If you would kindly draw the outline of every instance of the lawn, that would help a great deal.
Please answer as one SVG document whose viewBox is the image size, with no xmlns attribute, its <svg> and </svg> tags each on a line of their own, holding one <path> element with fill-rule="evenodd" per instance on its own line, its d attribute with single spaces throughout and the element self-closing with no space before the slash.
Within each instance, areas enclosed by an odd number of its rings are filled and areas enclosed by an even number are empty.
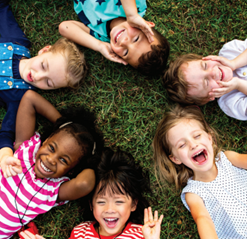
<svg viewBox="0 0 247 239">
<path fill-rule="evenodd" d="M 153 193 L 148 196 L 153 208 L 164 214 L 161 238 L 198 238 L 196 226 L 192 218 L 180 200 L 180 192 L 170 185 L 159 186 L 153 172 L 151 143 L 154 136 L 156 127 L 164 112 L 173 105 L 161 83 L 162 78 L 151 78 L 143 76 L 129 66 L 125 66 L 106 60 L 101 54 L 82 48 L 85 54 L 89 69 L 85 82 L 78 90 L 63 89 L 54 91 L 37 91 L 54 104 L 59 110 L 65 107 L 73 107 L 82 105 L 96 113 L 98 126 L 104 133 L 105 144 L 115 149 L 118 147 L 131 153 L 135 158 L 150 174 Z M 158 30 L 169 40 L 171 48 L 171 60 L 180 54 L 192 52 L 204 55 L 217 54 L 224 43 L 236 38 L 244 40 L 247 34 L 246 24 L 247 20 L 247 2 L 240 0 L 164 0 L 147 0 L 148 8 L 145 19 L 155 23 Z M 61 21 L 72 19 L 79 20 L 74 12 L 72 1 L 59 0 L 42 0 L 38 1 L 22 0 L 13 0 L 9 2 L 19 24 L 32 43 L 31 53 L 34 57 L 40 49 L 46 45 L 53 44 L 59 37 L 58 26 Z M 228 117 L 222 112 L 216 101 L 207 104 L 201 108 L 209 124 L 217 129 L 221 137 L 224 149 L 229 149 L 243 153 L 247 151 L 246 122 L 241 122 Z M 35 221 L 45 238 L 68 238 L 73 227 L 82 221 L 83 202 L 79 200 L 61 207 L 57 207 L 44 215 L 38 216 Z M 38 118 L 38 130 L 42 131 L 43 119 Z M 0 112 L 1 119 L 3 119 L 5 112 L 2 108 Z"/>
</svg>

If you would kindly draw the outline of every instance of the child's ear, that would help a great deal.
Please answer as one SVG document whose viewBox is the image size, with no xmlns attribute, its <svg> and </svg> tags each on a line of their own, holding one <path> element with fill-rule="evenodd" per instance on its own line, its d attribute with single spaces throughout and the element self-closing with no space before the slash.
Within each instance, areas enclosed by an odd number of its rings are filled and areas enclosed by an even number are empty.
<svg viewBox="0 0 247 239">
<path fill-rule="evenodd" d="M 136 210 L 138 202 L 138 200 L 134 200 L 132 201 L 131 212 L 134 212 Z"/>
<path fill-rule="evenodd" d="M 182 164 L 182 162 L 172 155 L 169 155 L 169 159 L 176 164 L 179 164 L 177 165 Z"/>
<path fill-rule="evenodd" d="M 155 25 L 155 23 L 147 21 L 147 23 L 150 27 L 154 27 Z"/>
<path fill-rule="evenodd" d="M 39 55 L 45 52 L 49 51 L 49 50 L 51 47 L 51 45 L 48 45 L 44 47 L 40 50 L 39 49 L 38 55 Z"/>
</svg>

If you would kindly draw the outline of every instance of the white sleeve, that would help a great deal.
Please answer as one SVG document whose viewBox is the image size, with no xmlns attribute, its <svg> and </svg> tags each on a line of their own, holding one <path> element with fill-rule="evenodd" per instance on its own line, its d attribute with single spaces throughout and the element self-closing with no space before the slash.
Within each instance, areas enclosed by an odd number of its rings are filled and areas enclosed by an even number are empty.
<svg viewBox="0 0 247 239">
<path fill-rule="evenodd" d="M 236 119 L 246 121 L 247 119 L 247 96 L 241 92 L 237 91 L 238 90 L 234 90 L 224 95 L 218 99 L 218 103 L 220 107 L 224 112 L 226 114 L 231 117 L 236 118 Z M 244 51 L 247 47 L 247 39 L 244 41 L 238 40 L 234 40 L 225 44 L 221 50 L 220 49 L 219 55 L 231 60 L 235 58 Z M 234 77 L 237 77 L 243 80 L 247 80 L 247 66 L 244 66 L 234 71 L 233 74 Z"/>
</svg>

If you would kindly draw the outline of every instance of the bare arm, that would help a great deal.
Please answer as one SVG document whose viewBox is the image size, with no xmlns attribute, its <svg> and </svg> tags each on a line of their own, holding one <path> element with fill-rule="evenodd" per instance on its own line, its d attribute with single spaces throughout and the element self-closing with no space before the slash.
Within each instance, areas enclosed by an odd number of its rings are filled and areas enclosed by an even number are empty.
<svg viewBox="0 0 247 239">
<path fill-rule="evenodd" d="M 153 41 L 153 35 L 154 35 L 151 29 L 152 26 L 153 28 L 155 24 L 154 23 L 145 21 L 138 13 L 135 0 L 121 0 L 122 5 L 128 22 L 132 27 L 135 27 L 141 29 L 146 36 L 149 42 L 152 43 Z"/>
<path fill-rule="evenodd" d="M 109 43 L 105 42 L 103 42 L 90 35 L 90 29 L 82 23 L 77 21 L 71 21 L 73 20 L 69 21 L 66 21 L 62 22 L 59 26 L 59 31 L 61 35 L 75 42 L 76 43 L 88 48 L 92 49 L 92 50 L 100 52 L 103 56 L 112 61 L 124 64 L 126 65 L 127 63 L 113 52 L 111 47 Z"/>
<path fill-rule="evenodd" d="M 201 239 L 206 239 L 210 238 L 211 239 L 218 238 L 215 229 L 214 224 L 204 204 L 202 199 L 197 195 L 192 193 L 186 193 L 185 198 L 186 201 L 190 209 L 191 213 L 192 216 L 197 225 L 197 228 Z"/>
<path fill-rule="evenodd" d="M 95 175 L 94 170 L 90 169 L 84 169 L 81 173 L 77 175 L 77 177 L 69 181 L 64 183 L 60 186 L 58 195 L 57 202 L 68 200 L 75 200 L 84 196 L 91 192 L 93 190 L 95 183 Z"/>
<path fill-rule="evenodd" d="M 19 147 L 20 144 L 26 140 L 28 140 L 34 134 L 35 130 L 36 117 L 36 113 L 38 113 L 45 117 L 50 121 L 54 123 L 61 115 L 52 104 L 40 95 L 34 91 L 28 90 L 24 95 L 20 103 L 17 115 L 16 126 L 16 140 L 15 149 Z"/>
<path fill-rule="evenodd" d="M 240 154 L 236 152 L 232 151 L 226 151 L 224 152 L 226 156 L 233 165 L 237 167 L 247 169 L 247 154 Z"/>
</svg>

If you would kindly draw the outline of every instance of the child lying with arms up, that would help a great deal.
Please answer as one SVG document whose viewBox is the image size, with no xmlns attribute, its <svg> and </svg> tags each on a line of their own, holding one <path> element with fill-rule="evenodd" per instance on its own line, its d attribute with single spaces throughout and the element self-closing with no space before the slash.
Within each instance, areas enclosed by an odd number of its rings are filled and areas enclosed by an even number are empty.
<svg viewBox="0 0 247 239">
<path fill-rule="evenodd" d="M 60 114 L 50 103 L 37 93 L 33 91 L 27 91 L 21 101 L 17 116 L 16 146 L 21 145 L 15 152 L 14 157 L 8 157 L 1 159 L 0 182 L 0 198 L 1 202 L 0 213 L 0 238 L 9 238 L 24 225 L 34 219 L 37 215 L 45 213 L 55 206 L 62 205 L 70 200 L 74 200 L 84 196 L 93 190 L 95 183 L 95 174 L 93 169 L 99 160 L 103 143 L 103 138 L 101 134 L 97 132 L 94 124 L 95 118 L 91 113 L 79 108 L 70 110 L 67 117 L 60 117 Z M 34 132 L 36 117 L 36 111 L 55 123 L 53 131 L 49 131 L 50 135 L 45 141 L 41 143 L 40 134 Z M 70 171 L 72 171 L 74 178 L 70 180 L 65 175 Z"/>
<path fill-rule="evenodd" d="M 109 60 L 125 64 L 129 63 L 132 66 L 147 75 L 154 75 L 159 74 L 165 69 L 169 52 L 169 44 L 164 36 L 162 35 L 154 29 L 154 23 L 145 21 L 142 17 L 146 10 L 146 0 L 114 0 L 100 1 L 90 0 L 82 1 L 74 0 L 74 8 L 79 17 L 82 22 L 74 21 L 66 21 L 61 23 L 59 27 L 59 31 L 61 35 L 70 39 L 79 44 L 99 52 Z"/>
<path fill-rule="evenodd" d="M 170 66 L 164 77 L 164 84 L 172 100 L 180 103 L 204 105 L 208 102 L 218 98 L 218 103 L 221 109 L 229 116 L 237 119 L 247 121 L 247 41 L 233 40 L 233 41 L 226 43 L 220 51 L 218 56 L 212 56 L 204 57 L 194 54 L 189 54 L 178 57 Z"/>
<path fill-rule="evenodd" d="M 47 46 L 40 50 L 37 56 L 30 58 L 29 48 L 31 44 L 18 25 L 15 19 L 7 0 L 2 0 L 0 3 L 0 14 L 1 18 L 0 29 L 0 100 L 0 106 L 4 106 L 7 108 L 7 112 L 3 120 L 0 135 L 0 155 L 5 153 L 3 147 L 12 148 L 15 137 L 15 129 L 16 115 L 20 101 L 24 93 L 29 89 L 33 89 L 37 88 L 47 90 L 57 89 L 63 87 L 76 87 L 84 77 L 86 67 L 83 53 L 81 53 L 76 45 L 72 42 L 64 38 L 60 39 L 52 46 Z"/>
</svg>

